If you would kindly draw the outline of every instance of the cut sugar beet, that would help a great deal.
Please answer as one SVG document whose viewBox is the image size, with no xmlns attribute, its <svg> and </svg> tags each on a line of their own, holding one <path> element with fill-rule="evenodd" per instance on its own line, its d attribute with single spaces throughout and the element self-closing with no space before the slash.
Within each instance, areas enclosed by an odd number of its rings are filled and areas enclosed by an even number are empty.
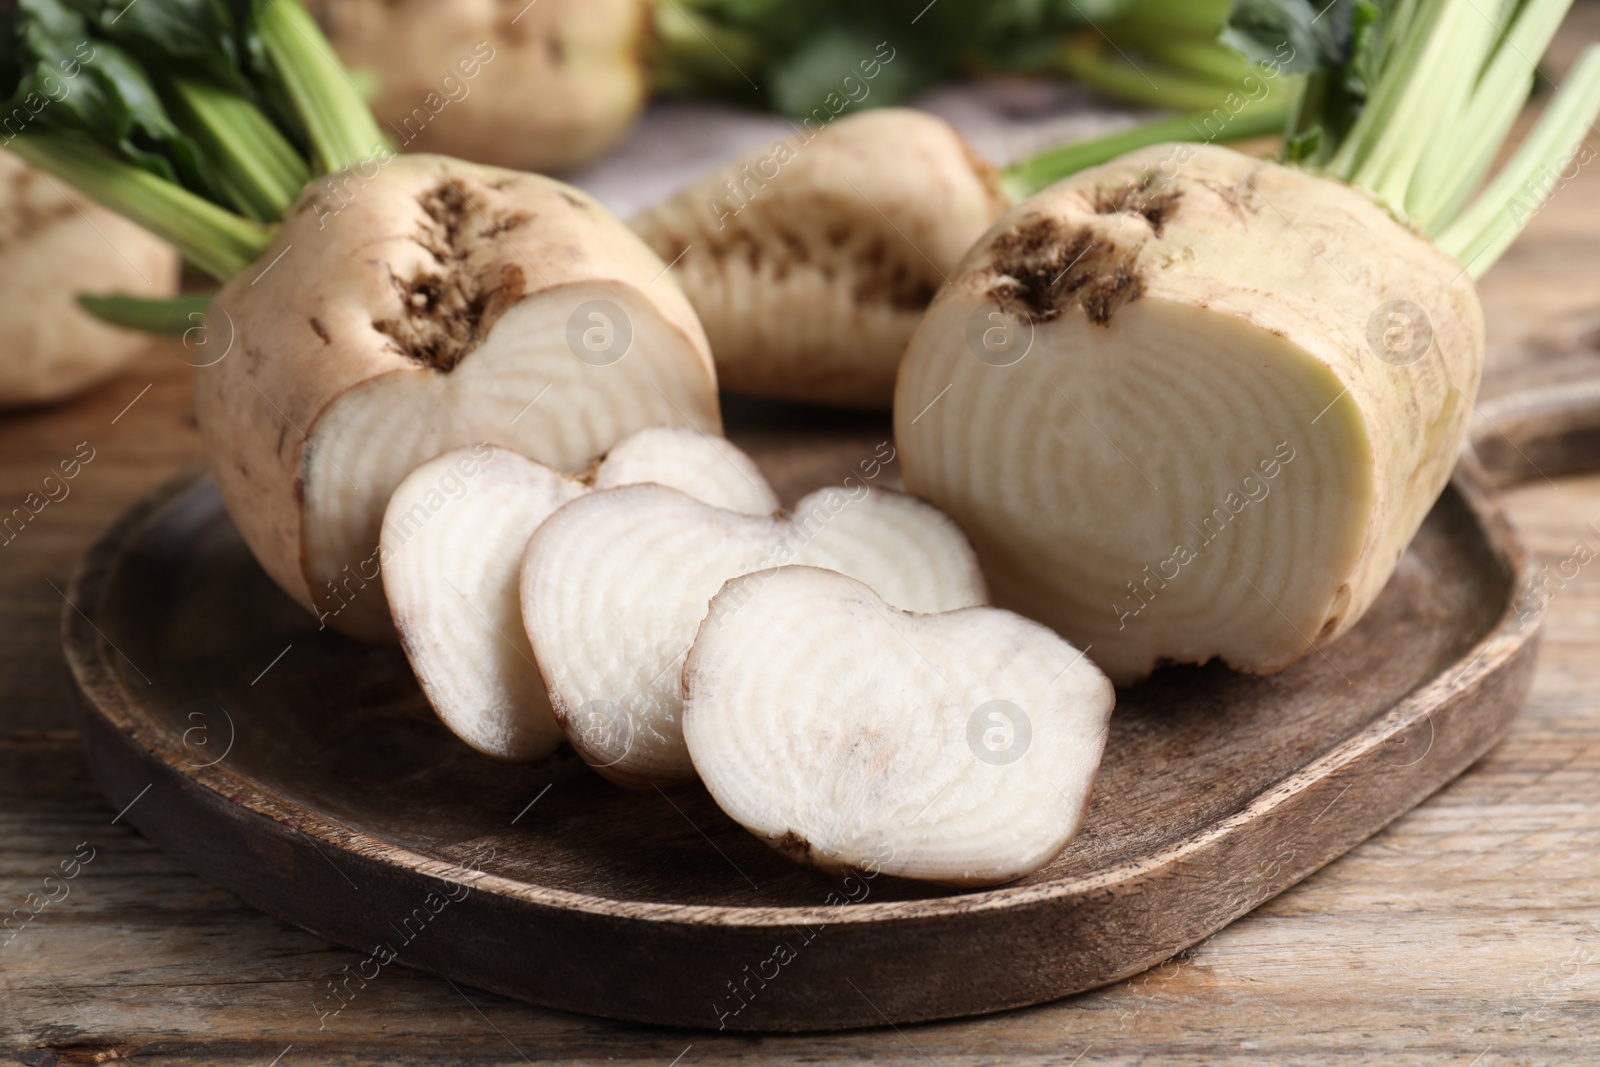
<svg viewBox="0 0 1600 1067">
<path fill-rule="evenodd" d="M 535 760 L 551 753 L 564 739 L 554 719 L 520 619 L 516 577 L 529 536 L 557 507 L 595 488 L 645 481 L 668 485 L 715 506 L 749 514 L 771 514 L 779 503 L 754 463 L 730 442 L 678 426 L 642 430 L 619 443 L 585 478 L 568 475 L 501 448 L 482 444 L 449 452 L 419 466 L 399 485 L 386 510 L 380 544 L 383 584 L 401 643 L 427 698 L 448 727 L 479 752 L 509 760 Z"/>
<path fill-rule="evenodd" d="M 248 271 L 224 287 L 212 308 L 231 317 L 244 349 L 196 374 L 196 413 L 224 500 L 259 561 L 286 590 L 341 632 L 372 640 L 392 638 L 391 616 L 373 576 L 383 510 L 396 485 L 418 464 L 446 450 L 488 439 L 561 470 L 578 471 L 629 433 L 651 425 L 686 424 L 703 431 L 720 432 L 713 374 L 693 312 L 673 289 L 649 285 L 655 259 L 587 196 L 547 179 L 421 155 L 397 157 L 327 224 L 340 230 L 341 242 L 319 239 L 316 195 L 308 195 L 284 223 L 278 243 L 301 258 L 288 270 Z M 583 337 L 609 335 L 611 352 L 591 355 Z"/>
<path fill-rule="evenodd" d="M 1074 835 L 1085 813 L 1106 737 L 1115 694 L 1109 681 L 1083 654 L 1041 625 L 1004 610 L 977 606 L 933 616 L 899 612 L 862 584 L 828 570 L 790 567 L 735 578 L 715 597 L 685 667 L 684 734 L 695 768 L 722 809 L 761 839 L 797 861 L 829 870 L 853 868 L 945 883 L 980 885 L 1009 881 L 1046 865 Z"/>
<path fill-rule="evenodd" d="M 1600 109 L 1600 47 L 1583 52 L 1514 153 L 1501 152 L 1570 0 L 1481 5 L 1469 0 L 1351 1 L 1318 10 L 1330 47 L 1304 50 L 1295 73 L 1305 73 L 1286 131 L 1282 163 L 1258 160 L 1212 145 L 1154 144 L 1046 188 L 1008 210 L 968 252 L 910 338 L 897 376 L 896 437 L 907 487 L 944 508 L 972 535 L 999 603 L 1046 623 L 1085 648 L 1118 684 L 1136 682 L 1162 663 L 1201 663 L 1214 658 L 1255 674 L 1279 671 L 1351 629 L 1378 596 L 1454 469 L 1474 405 L 1485 354 L 1484 316 L 1474 285 L 1558 184 L 1544 180 L 1577 160 Z M 1234 4 L 1227 39 L 1262 63 L 1303 23 L 1306 4 Z"/>
<path fill-rule="evenodd" d="M 887 490 L 824 489 L 802 499 L 791 514 L 758 518 L 713 507 L 661 486 L 639 485 L 592 493 L 563 507 L 530 538 L 521 578 L 523 619 L 558 720 L 581 757 L 614 782 L 639 787 L 691 779 L 694 772 L 681 734 L 681 665 L 711 599 L 729 578 L 789 563 L 829 567 L 867 582 L 889 602 L 917 611 L 942 611 L 983 603 L 986 593 L 974 553 L 961 531 L 947 517 L 922 501 Z"/>
<path fill-rule="evenodd" d="M 946 508 L 974 538 L 998 603 L 1047 624 L 1081 647 L 1119 684 L 1137 681 L 1162 661 L 1203 662 L 1215 656 L 1253 673 L 1279 670 L 1352 625 L 1377 594 L 1451 471 L 1482 365 L 1482 316 L 1470 279 L 1457 262 L 1413 234 L 1361 190 L 1219 148 L 1171 146 L 1147 150 L 1057 185 L 1014 210 L 973 251 L 919 328 L 901 371 L 897 429 L 907 487 Z M 1431 332 L 1430 352 L 1415 361 L 1381 358 L 1368 344 L 1369 323 L 1387 306 L 1404 309 Z M 1142 213 L 1106 214 L 1106 193 L 1140 186 L 1182 149 L 1189 161 L 1161 186 L 1169 200 L 1158 224 Z M 1260 254 L 1264 244 L 1306 254 L 1276 258 Z M 982 340 L 1005 331 L 1010 343 L 990 351 Z M 1295 220 L 1273 209 L 1296 204 Z"/>
</svg>

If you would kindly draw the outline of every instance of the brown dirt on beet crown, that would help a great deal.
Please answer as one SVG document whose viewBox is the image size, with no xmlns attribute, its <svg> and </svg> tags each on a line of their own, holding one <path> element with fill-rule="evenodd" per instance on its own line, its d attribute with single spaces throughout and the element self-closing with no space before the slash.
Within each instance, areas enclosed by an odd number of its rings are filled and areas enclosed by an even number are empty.
<svg viewBox="0 0 1600 1067">
<path fill-rule="evenodd" d="M 387 336 L 403 355 L 434 370 L 449 372 L 481 343 L 500 316 L 524 296 L 525 280 L 521 268 L 487 252 L 486 243 L 530 220 L 528 213 L 495 211 L 486 194 L 473 190 L 470 179 L 460 178 L 438 185 L 417 197 L 423 216 L 416 242 L 429 253 L 434 263 L 406 280 L 390 274 L 404 313 L 398 318 L 374 320 L 373 327 Z"/>
<path fill-rule="evenodd" d="M 987 294 L 1007 313 L 1035 323 L 1053 320 L 1075 307 L 1081 307 L 1090 321 L 1104 326 L 1123 304 L 1142 295 L 1145 283 L 1134 267 L 1139 248 L 1125 248 L 1088 226 L 1071 226 L 1053 218 L 1035 216 L 997 237 L 992 245 L 989 269 L 995 276 Z"/>
<path fill-rule="evenodd" d="M 1147 173 L 1139 179 L 1108 189 L 1096 189 L 1092 206 L 1097 214 L 1120 215 L 1139 215 L 1149 224 L 1155 236 L 1161 237 L 1166 220 L 1174 213 L 1181 191 L 1158 181 L 1155 173 Z"/>
<path fill-rule="evenodd" d="M 1136 265 L 1143 243 L 1123 244 L 1099 227 L 1073 223 L 1051 216 L 1031 215 L 993 240 L 987 270 L 994 276 L 987 293 L 1006 312 L 1033 322 L 1051 321 L 1074 308 L 1081 308 L 1091 322 L 1105 326 L 1121 306 L 1144 295 L 1145 282 Z M 1116 187 L 1095 189 L 1090 206 L 1096 214 L 1140 218 L 1157 237 L 1176 209 L 1181 191 L 1165 187 L 1149 174 Z"/>
</svg>

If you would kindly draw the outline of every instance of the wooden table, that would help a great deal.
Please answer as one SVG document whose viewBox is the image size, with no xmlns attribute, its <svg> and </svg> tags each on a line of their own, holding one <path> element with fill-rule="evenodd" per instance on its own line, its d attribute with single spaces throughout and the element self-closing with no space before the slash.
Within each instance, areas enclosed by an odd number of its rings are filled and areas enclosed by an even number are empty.
<svg viewBox="0 0 1600 1067">
<path fill-rule="evenodd" d="M 1552 596 L 1543 656 L 1530 705 L 1505 742 L 1451 786 L 1364 845 L 1191 951 L 1127 982 L 1051 1005 L 968 1021 L 830 1035 L 764 1038 L 651 1029 L 542 1010 L 395 966 L 321 1030 L 313 1001 L 342 970 L 362 958 L 257 912 L 182 869 L 124 825 L 89 781 L 69 719 L 56 631 L 68 574 L 87 541 L 131 501 L 200 456 L 179 349 L 157 348 L 115 382 L 68 406 L 0 418 L 0 513 L 11 510 L 84 441 L 94 458 L 0 553 L 0 909 L 16 907 L 63 861 L 92 854 L 62 901 L 48 905 L 0 951 L 0 1041 L 17 1062 L 38 1065 L 96 1063 L 132 1056 L 162 1064 L 634 1062 L 667 1066 L 730 1062 L 887 1063 L 1207 1064 L 1228 1061 L 1477 1065 L 1600 1062 L 1600 568 L 1584 567 Z M 1590 167 L 1560 191 L 1483 284 L 1494 367 L 1600 349 L 1600 170 Z M 1555 564 L 1583 543 L 1600 554 L 1600 475 L 1531 484 L 1510 494 L 1510 508 L 1536 552 Z M 1600 36 L 1600 7 L 1578 9 L 1551 61 L 1563 70 L 1581 41 Z"/>
</svg>

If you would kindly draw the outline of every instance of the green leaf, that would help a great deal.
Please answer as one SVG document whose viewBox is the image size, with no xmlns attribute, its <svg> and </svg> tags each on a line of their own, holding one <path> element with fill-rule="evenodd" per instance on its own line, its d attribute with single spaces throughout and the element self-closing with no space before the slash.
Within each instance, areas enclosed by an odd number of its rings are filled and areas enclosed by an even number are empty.
<svg viewBox="0 0 1600 1067">
<path fill-rule="evenodd" d="M 109 324 L 146 333 L 170 335 L 182 335 L 204 324 L 204 313 L 217 293 L 212 291 L 163 300 L 154 300 L 121 294 L 96 295 L 80 294 L 77 298 L 78 304 L 91 315 Z"/>
<path fill-rule="evenodd" d="M 1348 92 L 1365 97 L 1377 74 L 1377 49 L 1380 43 L 1379 30 L 1381 15 L 1377 5 L 1373 0 L 1358 0 L 1352 12 L 1350 34 L 1351 42 L 1350 57 L 1344 67 L 1344 85 Z"/>
<path fill-rule="evenodd" d="M 158 89 L 139 62 L 119 46 L 98 34 L 96 20 L 58 0 L 20 0 L 14 12 L 13 46 L 6 55 L 17 77 L 0 109 L 13 119 L 5 134 L 68 132 L 82 134 L 103 145 L 115 148 L 123 158 L 156 175 L 209 198 L 218 193 L 194 143 L 169 116 Z"/>
<path fill-rule="evenodd" d="M 1319 126 L 1294 135 L 1286 140 L 1282 156 L 1286 162 L 1295 163 L 1309 162 L 1318 156 L 1323 129 Z"/>
<path fill-rule="evenodd" d="M 1280 73 L 1306 75 L 1284 146 L 1283 159 L 1311 167 L 1324 166 L 1339 148 L 1363 111 L 1381 65 L 1377 55 L 1382 39 L 1382 14 L 1376 0 L 1235 0 L 1220 40 L 1241 53 L 1247 59 Z"/>
<path fill-rule="evenodd" d="M 222 0 L 162 0 L 158 3 L 118 1 L 111 9 L 101 5 L 97 19 L 98 33 L 140 58 L 170 66 L 181 65 L 189 75 L 203 77 L 249 97 L 252 83 L 241 66 L 243 30 Z"/>
<path fill-rule="evenodd" d="M 797 118 L 815 113 L 834 114 L 854 105 L 882 106 L 901 102 L 931 81 L 929 71 L 917 67 L 915 57 L 889 51 L 881 53 L 895 57 L 886 65 L 880 61 L 879 43 L 852 29 L 837 28 L 807 40 L 796 52 L 772 64 L 769 73 L 769 92 L 774 109 Z M 867 71 L 877 72 L 870 79 L 865 76 Z"/>
<path fill-rule="evenodd" d="M 1254 63 L 1275 63 L 1286 75 L 1342 70 L 1352 57 L 1352 23 L 1356 8 L 1363 6 L 1360 0 L 1235 0 L 1220 39 Z"/>
<path fill-rule="evenodd" d="M 314 22 L 296 0 L 0 0 L 0 143 L 178 246 L 188 260 L 224 280 L 262 252 L 279 217 L 298 196 L 316 164 L 331 169 L 387 149 L 367 106 Z"/>
<path fill-rule="evenodd" d="M 1073 28 L 1123 17 L 1154 0 L 903 0 L 805 0 L 670 0 L 658 4 L 654 18 L 658 53 L 653 61 L 658 86 L 674 92 L 717 96 L 742 103 L 759 96 L 775 109 L 797 116 L 809 114 L 833 92 L 843 94 L 843 78 L 860 75 L 859 63 L 875 58 L 881 45 L 895 57 L 881 67 L 860 107 L 894 104 L 942 79 L 976 68 L 1043 69 L 1051 66 L 1063 35 Z M 1181 0 L 1208 7 L 1217 0 Z"/>
</svg>

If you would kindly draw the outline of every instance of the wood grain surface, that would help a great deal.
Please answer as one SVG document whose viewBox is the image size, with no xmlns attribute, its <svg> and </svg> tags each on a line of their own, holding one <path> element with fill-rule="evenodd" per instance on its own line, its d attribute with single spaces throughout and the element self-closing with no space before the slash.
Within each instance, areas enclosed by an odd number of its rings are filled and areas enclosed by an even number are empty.
<svg viewBox="0 0 1600 1067">
<path fill-rule="evenodd" d="M 1187 953 L 1118 985 L 1060 1002 L 970 1021 L 779 1038 L 683 1033 L 542 1010 L 393 965 L 320 1030 L 316 1001 L 365 955 L 333 947 L 206 885 L 132 831 L 91 784 L 70 721 L 56 628 L 67 578 L 84 547 L 120 510 L 200 455 L 188 416 L 187 369 L 171 351 L 155 350 L 119 379 L 70 406 L 0 417 L 0 511 L 18 505 L 85 440 L 96 450 L 63 499 L 52 503 L 0 550 L 0 901 L 7 912 L 33 893 L 57 896 L 0 950 L 0 1050 L 20 1064 L 83 1064 L 136 1056 L 153 1064 L 583 1063 L 1038 1064 L 1381 1064 L 1478 1066 L 1600 1063 L 1600 567 L 1600 475 L 1534 478 L 1509 495 L 1508 508 L 1546 564 L 1547 629 L 1530 704 L 1505 741 L 1458 780 L 1368 842 Z M 1514 367 L 1594 357 L 1600 337 L 1600 176 L 1590 166 L 1564 186 L 1482 285 L 1492 350 L 1489 392 Z M 1559 72 L 1582 42 L 1600 37 L 1600 10 L 1582 5 L 1551 60 Z M 1491 396 L 1479 405 L 1496 421 Z"/>
</svg>

